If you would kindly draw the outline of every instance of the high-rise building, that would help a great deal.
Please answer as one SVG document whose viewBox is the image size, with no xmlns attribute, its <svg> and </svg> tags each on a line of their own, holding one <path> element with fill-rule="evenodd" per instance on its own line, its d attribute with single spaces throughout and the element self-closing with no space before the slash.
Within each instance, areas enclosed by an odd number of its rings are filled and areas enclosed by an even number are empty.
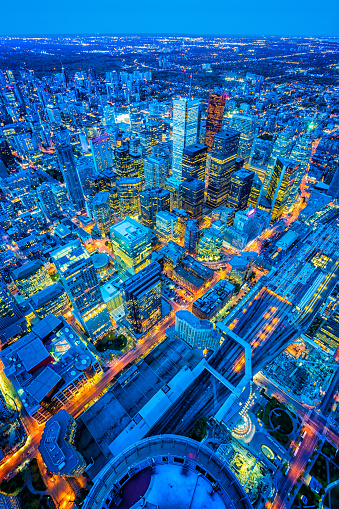
<svg viewBox="0 0 339 509">
<path fill-rule="evenodd" d="M 248 201 L 248 205 L 250 205 L 254 208 L 256 208 L 258 203 L 260 192 L 261 194 L 261 189 L 263 184 L 259 177 L 255 174 L 254 176 L 252 185 Z"/>
<path fill-rule="evenodd" d="M 140 103 L 130 103 L 129 108 L 129 115 L 131 128 L 132 132 L 137 133 L 141 132 L 142 126 L 142 115 L 140 109 Z"/>
<path fill-rule="evenodd" d="M 137 177 L 141 179 L 143 183 L 145 181 L 144 170 L 144 162 L 142 156 L 138 153 L 134 153 L 130 152 L 130 159 L 132 164 L 134 168 L 134 172 L 133 173 L 137 175 Z"/>
<path fill-rule="evenodd" d="M 176 239 L 178 236 L 178 219 L 176 215 L 168 211 L 159 211 L 156 216 L 156 228 L 157 232 L 160 237 L 168 242 L 168 241 Z"/>
<path fill-rule="evenodd" d="M 113 162 L 112 161 L 112 151 L 109 142 L 109 137 L 106 135 L 100 137 L 94 138 L 90 140 L 90 144 L 94 165 L 96 172 L 100 172 L 108 168 L 112 167 Z"/>
<path fill-rule="evenodd" d="M 205 180 L 206 163 L 207 155 L 207 146 L 202 144 L 196 144 L 185 147 L 183 151 L 182 168 L 182 178 L 187 179 L 191 177 L 199 180 L 204 182 Z"/>
<path fill-rule="evenodd" d="M 176 312 L 175 319 L 175 325 L 174 329 L 176 334 L 190 345 L 193 347 L 202 348 L 217 348 L 220 344 L 220 336 L 214 331 L 213 324 L 208 320 L 199 318 L 187 310 L 180 310 Z"/>
<path fill-rule="evenodd" d="M 12 325 L 19 320 L 23 318 L 23 313 L 20 308 L 18 303 L 8 290 L 4 283 L 0 282 L 0 330 L 3 330 Z"/>
<path fill-rule="evenodd" d="M 199 237 L 199 230 L 196 219 L 191 219 L 186 222 L 185 228 L 184 245 L 184 246 L 188 254 L 193 255 L 196 253 L 197 245 Z"/>
<path fill-rule="evenodd" d="M 75 208 L 81 210 L 85 205 L 84 196 L 82 190 L 81 184 L 79 178 L 76 167 L 75 158 L 74 158 L 71 146 L 65 143 L 61 143 L 57 148 L 57 154 L 59 163 L 66 185 L 68 193 Z"/>
<path fill-rule="evenodd" d="M 114 212 L 113 200 L 113 196 L 107 191 L 102 191 L 104 192 L 97 193 L 93 199 L 90 205 L 91 213 L 96 222 L 100 232 L 101 236 L 104 238 L 108 236 L 109 230 Z"/>
<path fill-rule="evenodd" d="M 170 211 L 170 192 L 164 189 L 158 188 L 152 188 L 144 190 L 140 194 L 140 201 L 142 222 L 147 228 L 154 229 L 156 224 L 156 214 L 161 211 Z"/>
<path fill-rule="evenodd" d="M 164 188 L 170 192 L 171 196 L 171 210 L 173 210 L 173 208 L 181 208 L 181 200 L 182 184 L 181 180 L 178 180 L 173 177 L 169 177 L 165 182 Z"/>
<path fill-rule="evenodd" d="M 135 275 L 126 280 L 121 286 L 123 294 L 123 304 L 125 309 L 126 317 L 130 330 L 139 335 L 144 333 L 157 323 L 161 318 L 161 267 L 156 261 L 143 269 Z"/>
<path fill-rule="evenodd" d="M 43 183 L 38 187 L 37 192 L 41 208 L 45 214 L 45 216 L 49 219 L 58 214 L 59 210 L 51 185 L 48 183 Z"/>
<path fill-rule="evenodd" d="M 15 160 L 13 155 L 12 154 L 8 143 L 6 139 L 7 138 L 0 138 L 0 159 L 4 164 L 6 168 L 7 168 L 15 164 Z"/>
<path fill-rule="evenodd" d="M 86 198 L 90 197 L 92 193 L 91 181 L 94 171 L 94 166 L 92 158 L 87 156 L 85 156 L 78 159 L 77 164 L 77 171 L 82 188 L 83 193 Z"/>
<path fill-rule="evenodd" d="M 225 107 L 226 95 L 224 94 L 220 95 L 220 94 L 209 93 L 209 97 L 207 110 L 207 114 L 205 134 L 205 144 L 207 147 L 208 152 L 212 152 L 213 143 L 213 139 L 214 135 L 221 131 L 223 116 Z"/>
<path fill-rule="evenodd" d="M 199 241 L 197 252 L 197 257 L 202 260 L 213 261 L 219 260 L 221 256 L 221 252 L 223 243 L 223 239 L 224 233 L 215 227 L 217 222 L 215 222 L 212 227 L 203 229 L 202 232 L 202 236 Z"/>
<path fill-rule="evenodd" d="M 137 170 L 135 168 L 132 160 L 129 153 L 129 149 L 124 147 L 120 147 L 115 150 L 115 159 L 117 176 L 120 180 L 120 178 L 137 178 L 138 176 Z"/>
<path fill-rule="evenodd" d="M 228 128 L 215 135 L 214 138 L 213 149 L 211 155 L 211 162 L 209 174 L 209 179 L 207 195 L 207 205 L 210 207 L 215 208 L 221 205 L 225 204 L 230 187 L 232 173 L 236 170 L 236 165 L 237 151 L 240 137 L 240 133 L 232 129 Z"/>
<path fill-rule="evenodd" d="M 256 125 L 256 120 L 253 116 L 249 115 L 238 114 L 234 114 L 230 122 L 230 127 L 240 132 L 240 137 L 237 155 L 243 159 L 244 159 L 244 164 L 247 165 L 250 159 L 251 151 L 255 135 Z"/>
<path fill-rule="evenodd" d="M 175 99 L 173 102 L 173 149 L 172 172 L 172 176 L 178 180 L 182 180 L 182 169 L 183 149 L 187 146 L 196 144 L 198 140 L 200 109 L 200 103 L 198 100 L 184 99 Z"/>
<path fill-rule="evenodd" d="M 298 189 L 295 188 L 295 182 L 299 169 L 299 165 L 292 161 L 279 157 L 278 157 L 275 164 L 267 190 L 266 197 L 270 204 L 272 213 L 271 218 L 271 222 L 275 222 L 286 211 L 288 207 L 292 206 L 297 197 Z"/>
<path fill-rule="evenodd" d="M 167 163 L 165 159 L 160 157 L 151 157 L 144 159 L 144 170 L 145 184 L 145 188 L 148 189 L 155 187 L 164 187 L 164 185 L 168 175 L 168 168 Z"/>
<path fill-rule="evenodd" d="M 21 294 L 25 297 L 30 297 L 36 293 L 52 284 L 52 280 L 47 272 L 45 267 L 41 261 L 35 261 L 33 262 L 29 261 L 20 267 L 12 271 L 12 278 Z"/>
<path fill-rule="evenodd" d="M 112 328 L 112 323 L 105 304 L 104 303 L 101 294 L 97 275 L 93 263 L 92 259 L 87 251 L 81 244 L 78 239 L 52 252 L 51 256 L 56 267 L 62 283 L 74 308 L 74 313 L 94 342 L 109 332 Z"/>
<path fill-rule="evenodd" d="M 116 181 L 118 197 L 120 209 L 120 215 L 123 219 L 127 216 L 138 217 L 140 216 L 140 195 L 142 187 L 142 182 L 140 178 L 121 178 Z"/>
<path fill-rule="evenodd" d="M 246 209 L 251 191 L 253 180 L 255 175 L 252 171 L 241 169 L 243 170 L 236 171 L 232 174 L 231 179 L 230 191 L 229 191 L 227 199 L 227 206 L 234 208 L 235 212 Z"/>
<path fill-rule="evenodd" d="M 60 207 L 68 201 L 68 196 L 66 187 L 58 183 L 54 183 L 56 184 L 52 184 L 52 190 L 56 201 L 58 206 Z"/>
<path fill-rule="evenodd" d="M 178 234 L 181 238 L 184 235 L 186 222 L 189 220 L 189 216 L 187 212 L 183 209 L 173 208 L 172 213 L 177 216 L 178 220 Z"/>
<path fill-rule="evenodd" d="M 204 200 L 205 185 L 203 181 L 191 177 L 183 181 L 182 186 L 182 206 L 184 210 L 188 213 L 190 218 L 196 219 L 199 221 L 202 217 L 202 212 Z"/>
<path fill-rule="evenodd" d="M 271 175 L 275 166 L 276 160 L 278 156 L 285 158 L 289 157 L 293 140 L 293 131 L 289 126 L 285 130 L 278 135 L 274 143 L 272 151 L 267 167 L 261 193 L 261 196 L 265 196 L 267 191 L 268 186 L 271 178 Z"/>
<path fill-rule="evenodd" d="M 124 220 L 110 227 L 110 233 L 112 246 L 115 257 L 115 264 L 121 278 L 125 279 L 135 274 L 151 263 L 152 254 L 151 237 L 151 231 L 141 224 L 129 217 Z"/>
</svg>

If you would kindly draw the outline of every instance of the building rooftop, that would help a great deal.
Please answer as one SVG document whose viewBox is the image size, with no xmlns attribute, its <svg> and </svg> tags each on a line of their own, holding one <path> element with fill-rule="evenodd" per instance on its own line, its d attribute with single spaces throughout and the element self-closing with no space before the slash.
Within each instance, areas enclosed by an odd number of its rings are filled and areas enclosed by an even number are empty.
<svg viewBox="0 0 339 509">
<path fill-rule="evenodd" d="M 125 239 L 130 242 L 137 240 L 142 237 L 148 234 L 148 229 L 144 226 L 131 218 L 130 219 L 127 215 L 126 219 L 110 227 L 110 232 L 111 236 L 116 235 Z"/>
<path fill-rule="evenodd" d="M 220 280 L 205 294 L 194 302 L 194 306 L 206 313 L 210 313 L 233 292 L 235 288 L 233 284 L 232 284 L 226 280 Z"/>
<path fill-rule="evenodd" d="M 60 283 L 56 283 L 51 285 L 32 296 L 30 300 L 34 309 L 38 309 L 50 301 L 57 298 L 66 292 L 64 288 Z"/>
<path fill-rule="evenodd" d="M 62 409 L 57 412 L 54 416 L 47 421 L 39 446 L 39 452 L 40 452 L 49 472 L 68 475 L 74 469 L 76 469 L 81 458 L 73 446 L 68 437 L 69 433 L 69 425 L 76 422 L 74 420 L 67 411 Z"/>
<path fill-rule="evenodd" d="M 110 258 L 107 253 L 102 252 L 100 253 L 96 253 L 91 256 L 91 258 L 93 262 L 94 268 L 98 270 L 103 268 L 109 264 Z"/>
<path fill-rule="evenodd" d="M 21 280 L 26 278 L 32 275 L 38 271 L 42 266 L 43 265 L 41 261 L 38 261 L 30 262 L 26 263 L 22 266 L 12 271 L 12 278 L 15 280 Z"/>
</svg>

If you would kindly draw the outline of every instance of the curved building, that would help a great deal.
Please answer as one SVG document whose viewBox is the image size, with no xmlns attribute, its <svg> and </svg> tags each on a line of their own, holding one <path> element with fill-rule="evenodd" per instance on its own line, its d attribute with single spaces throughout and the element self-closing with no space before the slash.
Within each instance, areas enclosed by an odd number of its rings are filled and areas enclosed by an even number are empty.
<svg viewBox="0 0 339 509">
<path fill-rule="evenodd" d="M 251 509 L 252 505 L 242 487 L 229 467 L 207 447 L 189 438 L 175 435 L 159 435 L 147 438 L 136 443 L 111 460 L 97 476 L 96 481 L 84 503 L 83 509 L 114 509 L 120 507 L 137 509 L 143 507 L 169 509 L 176 506 L 182 509 Z"/>
</svg>

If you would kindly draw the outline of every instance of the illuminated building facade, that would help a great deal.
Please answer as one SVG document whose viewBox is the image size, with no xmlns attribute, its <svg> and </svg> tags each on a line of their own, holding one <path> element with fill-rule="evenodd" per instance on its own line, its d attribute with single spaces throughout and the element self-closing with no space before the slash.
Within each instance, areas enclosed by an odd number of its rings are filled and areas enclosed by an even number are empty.
<svg viewBox="0 0 339 509">
<path fill-rule="evenodd" d="M 189 220 L 189 216 L 187 212 L 183 209 L 173 208 L 172 213 L 177 216 L 178 220 L 178 234 L 181 238 L 184 235 L 186 222 Z"/>
<path fill-rule="evenodd" d="M 320 328 L 317 334 L 316 333 L 315 341 L 320 344 L 325 348 L 335 352 L 339 346 L 339 312 L 337 309 L 323 324 Z"/>
<path fill-rule="evenodd" d="M 192 177 L 190 177 L 183 181 L 182 186 L 182 205 L 183 209 L 187 212 L 190 218 L 193 218 L 199 221 L 202 217 L 202 212 L 204 201 L 204 197 L 205 185 L 202 181 Z"/>
<path fill-rule="evenodd" d="M 130 330 L 139 335 L 144 333 L 157 323 L 161 318 L 161 266 L 155 262 L 146 267 L 136 274 L 125 281 L 121 287 L 123 294 L 123 304 L 125 309 L 126 317 Z"/>
<path fill-rule="evenodd" d="M 254 139 L 256 127 L 256 121 L 254 117 L 250 115 L 234 114 L 230 122 L 230 127 L 240 132 L 240 137 L 237 155 L 243 159 L 244 159 L 244 164 L 248 164 L 250 159 L 251 151 Z"/>
<path fill-rule="evenodd" d="M 199 236 L 199 230 L 196 219 L 191 219 L 186 222 L 185 228 L 184 245 L 184 246 L 188 254 L 194 255 L 196 252 L 197 245 Z"/>
<path fill-rule="evenodd" d="M 200 112 L 200 101 L 183 98 L 173 100 L 173 149 L 172 172 L 173 177 L 181 181 L 182 179 L 182 171 L 183 149 L 187 146 L 196 144 L 198 139 Z"/>
<path fill-rule="evenodd" d="M 231 181 L 230 190 L 228 194 L 227 201 L 227 206 L 234 208 L 235 213 L 239 210 L 246 210 L 251 190 L 254 177 L 254 172 L 247 170 L 240 170 L 234 172 L 231 177 Z"/>
<path fill-rule="evenodd" d="M 130 152 L 130 159 L 134 168 L 134 172 L 133 173 L 144 182 L 145 178 L 144 173 L 144 162 L 142 157 L 141 154 L 135 153 Z"/>
<path fill-rule="evenodd" d="M 63 315 L 70 310 L 70 303 L 65 290 L 63 286 L 59 283 L 55 283 L 40 291 L 32 296 L 30 300 L 32 308 L 33 308 L 37 316 L 41 319 L 51 313 L 56 316 Z"/>
<path fill-rule="evenodd" d="M 139 133 L 142 128 L 142 116 L 140 108 L 140 103 L 130 103 L 129 108 L 129 116 L 131 128 L 132 132 L 137 133 Z"/>
<path fill-rule="evenodd" d="M 205 134 L 205 143 L 208 152 L 212 152 L 213 144 L 213 139 L 214 135 L 220 132 L 222 125 L 224 110 L 225 109 L 226 95 L 224 94 L 220 95 L 220 94 L 209 93 L 209 97 L 207 110 L 207 114 Z"/>
<path fill-rule="evenodd" d="M 214 227 L 203 229 L 203 234 L 200 240 L 198 245 L 197 256 L 199 259 L 208 261 L 219 260 L 221 257 L 221 253 L 223 241 L 223 233 Z"/>
<path fill-rule="evenodd" d="M 24 297 L 29 297 L 52 284 L 52 281 L 43 264 L 41 261 L 37 261 L 33 262 L 29 262 L 18 268 L 12 271 L 12 278 L 20 292 Z"/>
<path fill-rule="evenodd" d="M 92 215 L 96 222 L 100 232 L 101 236 L 104 238 L 108 236 L 109 230 L 114 213 L 113 196 L 109 192 L 105 191 L 96 194 L 90 205 Z"/>
<path fill-rule="evenodd" d="M 212 208 L 215 208 L 226 203 L 231 181 L 231 176 L 236 168 L 237 151 L 240 137 L 240 133 L 232 129 L 228 128 L 215 135 L 211 157 L 211 162 L 209 174 L 209 180 L 207 194 L 207 205 Z"/>
<path fill-rule="evenodd" d="M 120 147 L 115 150 L 115 159 L 117 176 L 119 179 L 124 178 L 137 178 L 138 176 L 137 170 L 135 168 L 132 160 L 131 160 L 128 148 Z"/>
<path fill-rule="evenodd" d="M 274 143 L 272 151 L 267 167 L 263 184 L 262 192 L 262 196 L 265 196 L 270 182 L 271 176 L 275 166 L 276 160 L 278 156 L 283 157 L 289 157 L 293 140 L 293 136 L 294 132 L 289 126 L 285 130 L 278 135 Z"/>
<path fill-rule="evenodd" d="M 110 227 L 110 233 L 112 246 L 115 257 L 115 263 L 120 277 L 124 280 L 135 274 L 151 263 L 152 253 L 151 238 L 151 234 L 150 230 L 138 222 L 127 216 L 126 220 L 120 222 Z"/>
<path fill-rule="evenodd" d="M 254 208 L 256 208 L 261 190 L 263 184 L 259 177 L 255 174 L 254 176 L 252 185 L 248 201 L 248 205 L 250 205 Z"/>
<path fill-rule="evenodd" d="M 63 284 L 74 309 L 74 313 L 93 340 L 94 342 L 109 332 L 112 328 L 112 324 L 108 312 L 101 295 L 98 278 L 91 258 L 88 252 L 81 244 L 78 239 L 52 252 L 51 256 Z"/>
<path fill-rule="evenodd" d="M 205 180 L 206 163 L 207 155 L 207 146 L 202 144 L 196 144 L 185 147 L 183 151 L 182 168 L 182 178 L 187 179 L 191 177 L 199 180 L 204 182 Z"/>
<path fill-rule="evenodd" d="M 209 320 L 199 318 L 187 310 L 180 310 L 176 312 L 175 319 L 175 327 L 167 329 L 166 335 L 171 335 L 175 330 L 175 334 L 187 343 L 192 347 L 213 349 L 218 347 L 220 344 L 220 335 L 215 332 L 213 325 Z"/>
<path fill-rule="evenodd" d="M 121 178 L 116 181 L 117 187 L 118 198 L 120 207 L 120 217 L 125 218 L 126 216 L 139 217 L 140 213 L 140 194 L 142 187 L 142 182 L 140 178 Z"/>
<path fill-rule="evenodd" d="M 164 185 L 168 175 L 168 167 L 167 163 L 165 159 L 160 157 L 150 157 L 145 159 L 144 160 L 144 166 L 145 188 L 148 189 L 155 187 L 164 187 Z"/>
<path fill-rule="evenodd" d="M 109 137 L 107 135 L 95 138 L 90 140 L 90 146 L 92 154 L 94 165 L 96 172 L 100 172 L 108 168 L 112 167 L 113 162 L 112 161 L 112 153 L 111 148 L 109 142 Z"/>
<path fill-rule="evenodd" d="M 165 240 L 168 241 L 178 238 L 178 219 L 176 215 L 168 211 L 159 211 L 156 216 L 156 226 L 157 234 Z"/>
<path fill-rule="evenodd" d="M 47 218 L 51 218 L 59 213 L 59 208 L 56 201 L 51 185 L 47 183 L 43 183 L 38 187 L 37 192 L 38 197 L 41 207 L 45 214 Z"/>
<path fill-rule="evenodd" d="M 278 157 L 275 164 L 268 187 L 266 197 L 271 206 L 272 213 L 271 218 L 271 222 L 274 222 L 279 219 L 287 207 L 293 204 L 297 196 L 298 188 L 296 189 L 295 183 L 299 169 L 299 165 L 293 162 L 280 157 Z"/>
<path fill-rule="evenodd" d="M 181 200 L 182 184 L 181 180 L 179 180 L 173 177 L 170 177 L 165 181 L 164 188 L 170 192 L 171 196 L 171 209 L 176 208 L 181 208 Z"/>
<path fill-rule="evenodd" d="M 140 194 L 141 218 L 142 222 L 147 228 L 154 229 L 156 224 L 156 214 L 161 211 L 170 211 L 170 200 L 171 196 L 169 191 L 159 188 L 153 188 L 142 191 Z"/>
<path fill-rule="evenodd" d="M 85 204 L 82 188 L 77 171 L 76 165 L 71 146 L 65 143 L 63 143 L 57 146 L 57 154 L 60 168 L 64 178 L 66 185 L 68 193 L 75 208 L 80 210 L 84 208 Z"/>
<path fill-rule="evenodd" d="M 0 330 L 6 329 L 8 327 L 12 325 L 23 317 L 23 314 L 15 298 L 11 294 L 4 283 L 0 282 Z"/>
</svg>

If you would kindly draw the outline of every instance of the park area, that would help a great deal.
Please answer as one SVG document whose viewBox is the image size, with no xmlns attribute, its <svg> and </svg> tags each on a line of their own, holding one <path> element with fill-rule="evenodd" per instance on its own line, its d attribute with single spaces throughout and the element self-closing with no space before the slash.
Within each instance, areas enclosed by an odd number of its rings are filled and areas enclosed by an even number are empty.
<svg viewBox="0 0 339 509">
<path fill-rule="evenodd" d="M 270 398 L 266 396 L 267 402 L 265 405 L 260 407 L 257 413 L 257 417 L 264 423 L 265 427 L 272 436 L 280 443 L 287 448 L 290 443 L 290 436 L 294 429 L 294 421 L 295 417 L 284 404 L 280 402 L 274 397 Z"/>
<path fill-rule="evenodd" d="M 117 336 L 112 332 L 111 332 L 103 338 L 96 343 L 96 348 L 98 352 L 103 352 L 109 350 L 116 351 L 120 351 L 122 350 L 126 347 L 127 343 L 127 338 L 123 335 L 117 335 Z"/>
</svg>

